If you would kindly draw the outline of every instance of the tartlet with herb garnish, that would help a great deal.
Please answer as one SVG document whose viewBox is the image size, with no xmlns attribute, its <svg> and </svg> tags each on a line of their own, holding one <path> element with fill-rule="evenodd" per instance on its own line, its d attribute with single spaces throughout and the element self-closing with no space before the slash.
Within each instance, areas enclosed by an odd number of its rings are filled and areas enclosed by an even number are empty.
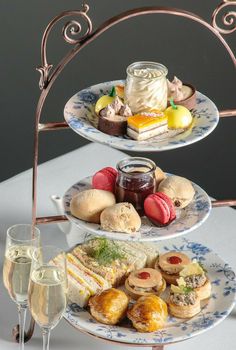
<svg viewBox="0 0 236 350">
<path fill-rule="evenodd" d="M 208 278 L 206 274 L 206 270 L 204 269 L 203 265 L 194 260 L 192 263 L 187 266 L 180 272 L 180 276 L 185 280 L 186 286 L 192 288 L 197 294 L 201 301 L 202 300 L 209 298 L 211 294 L 211 283 Z"/>
<path fill-rule="evenodd" d="M 180 277 L 177 281 L 178 285 L 171 285 L 170 292 L 170 294 L 168 302 L 169 310 L 172 315 L 178 318 L 190 318 L 194 316 L 200 312 L 201 308 L 200 303 L 200 299 L 198 295 L 194 289 L 187 286 L 183 277 Z"/>
</svg>

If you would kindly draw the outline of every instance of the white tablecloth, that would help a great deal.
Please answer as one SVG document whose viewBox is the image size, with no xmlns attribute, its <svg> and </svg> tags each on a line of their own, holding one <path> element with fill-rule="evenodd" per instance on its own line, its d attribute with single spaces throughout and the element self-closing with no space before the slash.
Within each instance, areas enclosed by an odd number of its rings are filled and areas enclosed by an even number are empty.
<svg viewBox="0 0 236 350">
<path fill-rule="evenodd" d="M 49 215 L 55 215 L 56 213 L 49 199 L 50 194 L 63 195 L 66 189 L 81 178 L 93 174 L 96 170 L 105 166 L 113 166 L 126 154 L 97 144 L 90 144 L 84 147 L 43 164 L 39 168 L 39 191 L 38 216 Z M 6 230 L 11 224 L 31 222 L 31 169 L 18 175 L 0 184 L 0 254 L 2 267 Z M 218 208 L 212 210 L 210 217 L 202 227 L 187 235 L 191 240 L 201 242 L 213 249 L 220 255 L 236 270 L 236 211 L 229 208 Z M 228 318 L 215 328 L 197 337 L 178 344 L 167 346 L 168 350 L 195 350 L 199 349 L 218 350 L 231 350 L 235 348 L 236 310 L 234 309 Z M 110 349 L 115 350 L 123 347 L 103 342 L 82 334 L 69 325 L 66 321 L 62 320 L 52 332 L 51 343 L 51 349 L 58 349 L 103 350 Z M 0 350 L 10 350 L 17 349 L 17 345 L 12 342 L 11 333 L 12 326 L 17 323 L 17 316 L 16 307 L 3 287 L 1 278 L 0 309 Z M 65 248 L 67 247 L 65 236 L 58 228 L 56 224 L 40 225 L 43 243 L 52 243 Z M 42 338 L 37 326 L 35 333 L 31 341 L 25 345 L 27 350 L 42 349 Z"/>
</svg>

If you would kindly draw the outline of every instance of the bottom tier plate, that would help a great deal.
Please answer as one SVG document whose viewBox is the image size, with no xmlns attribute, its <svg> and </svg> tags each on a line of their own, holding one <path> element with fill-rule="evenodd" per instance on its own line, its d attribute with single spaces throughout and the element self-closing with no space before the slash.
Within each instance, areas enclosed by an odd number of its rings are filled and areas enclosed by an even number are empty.
<svg viewBox="0 0 236 350">
<path fill-rule="evenodd" d="M 174 243 L 166 242 L 162 242 L 158 243 L 161 253 L 173 250 L 186 253 L 190 258 L 195 259 L 203 263 L 212 284 L 212 294 L 210 299 L 202 305 L 202 309 L 200 313 L 191 319 L 179 319 L 169 316 L 166 327 L 157 332 L 149 333 L 138 333 L 126 319 L 121 325 L 112 326 L 101 324 L 91 317 L 88 311 L 75 304 L 69 304 L 64 315 L 65 319 L 73 326 L 79 330 L 86 333 L 97 337 L 116 342 L 130 344 L 136 344 L 146 346 L 154 346 L 158 344 L 167 344 L 182 341 L 202 333 L 212 328 L 224 320 L 229 314 L 234 306 L 236 294 L 236 285 L 235 274 L 227 263 L 226 263 L 215 253 L 208 248 L 199 243 L 192 242 L 184 238 L 177 238 Z"/>
</svg>

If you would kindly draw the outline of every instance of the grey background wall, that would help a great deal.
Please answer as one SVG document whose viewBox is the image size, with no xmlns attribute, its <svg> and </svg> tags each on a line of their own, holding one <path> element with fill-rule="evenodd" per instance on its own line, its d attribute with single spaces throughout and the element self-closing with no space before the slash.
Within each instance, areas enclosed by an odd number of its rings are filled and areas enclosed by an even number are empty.
<svg viewBox="0 0 236 350">
<path fill-rule="evenodd" d="M 186 81 L 190 82 L 214 101 L 220 109 L 236 107 L 235 88 L 235 69 L 222 45 L 211 33 L 197 24 L 184 19 L 162 15 L 151 15 L 132 19 L 114 27 L 81 52 L 70 64 L 59 78 L 48 98 L 43 113 L 43 121 L 47 115 L 47 121 L 63 120 L 63 108 L 68 98 L 81 89 L 96 83 L 125 77 L 126 66 L 135 60 L 152 60 L 164 63 L 169 69 L 169 77 L 172 78 L 174 74 Z M 0 88 L 1 117 L 0 138 L 0 182 L 32 166 L 33 126 L 35 108 L 39 94 L 38 83 L 39 75 L 34 68 L 40 64 L 40 40 L 45 27 L 51 19 L 63 10 L 80 8 L 81 1 L 76 0 L 60 1 L 56 0 L 20 1 L 9 0 L 0 2 L 1 23 Z M 236 167 L 236 140 L 235 136 L 236 118 L 221 120 L 218 127 L 209 137 L 194 145 L 173 151 L 144 155 L 153 159 L 164 169 L 187 177 L 200 184 L 209 194 L 219 198 L 236 197 L 235 175 Z M 210 20 L 213 9 L 219 4 L 220 0 L 197 1 L 193 0 L 134 0 L 130 1 L 120 0 L 87 0 L 90 7 L 90 14 L 95 28 L 106 19 L 130 8 L 153 5 L 178 7 L 194 12 L 206 19 Z M 69 130 L 41 134 L 40 163 L 81 146 L 88 142 Z M 50 63 L 56 64 L 69 47 L 60 37 L 60 25 L 53 33 L 49 41 L 48 57 Z M 227 38 L 233 49 L 236 49 L 235 33 Z M 78 164 L 78 169 L 84 164 Z"/>
</svg>

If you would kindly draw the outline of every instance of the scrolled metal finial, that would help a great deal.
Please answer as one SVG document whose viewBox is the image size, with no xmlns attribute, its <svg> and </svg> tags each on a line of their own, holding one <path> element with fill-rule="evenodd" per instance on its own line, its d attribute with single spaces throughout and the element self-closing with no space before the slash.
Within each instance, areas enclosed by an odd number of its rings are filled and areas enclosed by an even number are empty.
<svg viewBox="0 0 236 350">
<path fill-rule="evenodd" d="M 87 25 L 87 29 L 83 36 L 78 37 L 78 35 L 82 32 L 82 28 L 81 23 L 77 20 L 71 20 L 66 23 L 63 28 L 62 33 L 63 36 L 66 42 L 70 44 L 78 44 L 84 40 L 92 31 L 92 23 L 90 19 L 87 15 L 88 10 L 89 12 L 89 7 L 87 4 L 83 4 L 83 8 L 82 9 L 79 13 L 81 17 L 85 20 Z M 70 36 L 77 36 L 77 38 L 74 38 Z"/>
<path fill-rule="evenodd" d="M 42 89 L 46 88 L 46 87 L 48 83 L 49 74 L 53 66 L 52 64 L 47 64 L 44 66 L 40 66 L 35 69 L 40 72 L 39 88 L 42 90 Z"/>
<path fill-rule="evenodd" d="M 53 74 L 51 70 L 53 66 L 52 64 L 48 64 L 47 59 L 47 43 L 50 32 L 57 22 L 63 20 L 67 17 L 75 16 L 80 18 L 78 19 L 71 19 L 63 26 L 62 31 L 62 35 L 65 41 L 70 44 L 74 45 L 78 45 L 83 42 L 92 31 L 92 22 L 87 13 L 89 11 L 89 7 L 87 4 L 83 3 L 81 10 L 76 10 L 66 11 L 62 13 L 53 19 L 48 25 L 43 35 L 41 46 L 41 56 L 42 64 L 37 69 L 40 73 L 39 86 L 41 90 L 47 87 L 49 81 Z M 85 33 L 81 35 L 82 31 L 82 25 L 79 21 L 83 19 L 86 24 L 86 29 Z"/>
<path fill-rule="evenodd" d="M 224 34 L 229 34 L 233 33 L 236 29 L 236 11 L 230 11 L 223 14 L 221 19 L 226 28 L 222 28 L 218 26 L 217 21 L 218 14 L 224 9 L 227 7 L 229 7 L 236 6 L 236 1 L 234 1 L 224 0 L 215 10 L 212 16 L 212 24 L 213 26 L 219 33 Z"/>
</svg>

